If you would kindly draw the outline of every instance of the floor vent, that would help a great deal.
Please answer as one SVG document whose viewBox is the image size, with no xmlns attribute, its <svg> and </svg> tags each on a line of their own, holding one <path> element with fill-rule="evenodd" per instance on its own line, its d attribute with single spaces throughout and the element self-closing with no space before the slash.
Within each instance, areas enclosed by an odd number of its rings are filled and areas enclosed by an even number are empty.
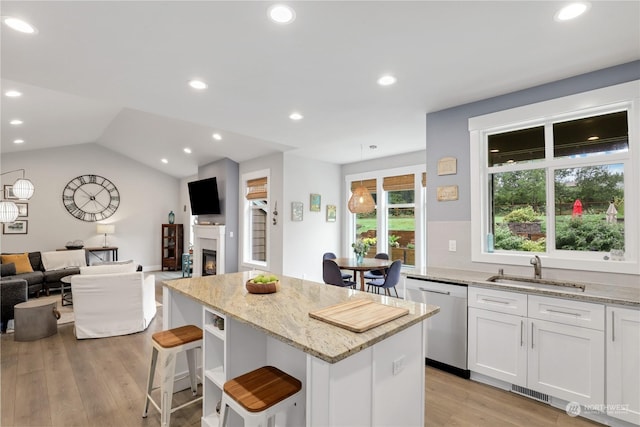
<svg viewBox="0 0 640 427">
<path fill-rule="evenodd" d="M 549 403 L 550 399 L 549 400 L 549 395 L 532 390 L 527 388 L 512 384 L 511 391 L 518 394 L 528 397 L 532 398 L 541 402 Z"/>
</svg>

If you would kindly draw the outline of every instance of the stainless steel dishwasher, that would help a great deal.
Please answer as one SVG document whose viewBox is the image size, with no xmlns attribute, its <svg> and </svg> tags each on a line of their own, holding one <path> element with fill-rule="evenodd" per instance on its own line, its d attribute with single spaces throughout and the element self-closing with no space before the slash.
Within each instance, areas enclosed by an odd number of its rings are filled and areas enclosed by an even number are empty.
<svg viewBox="0 0 640 427">
<path fill-rule="evenodd" d="M 469 373 L 467 362 L 467 286 L 444 282 L 429 280 L 419 277 L 408 275 L 405 280 L 406 293 L 405 298 L 409 300 L 440 306 L 440 312 L 427 320 L 426 337 L 426 363 L 430 365 L 468 379 Z"/>
</svg>

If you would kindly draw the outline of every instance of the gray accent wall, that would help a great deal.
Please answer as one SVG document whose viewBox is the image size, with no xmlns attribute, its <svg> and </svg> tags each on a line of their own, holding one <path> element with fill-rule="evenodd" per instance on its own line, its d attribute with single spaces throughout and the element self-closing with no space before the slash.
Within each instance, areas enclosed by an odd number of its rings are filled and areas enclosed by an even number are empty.
<svg viewBox="0 0 640 427">
<path fill-rule="evenodd" d="M 640 60 L 588 73 L 539 86 L 431 113 L 426 115 L 427 202 L 427 267 L 439 267 L 491 272 L 497 272 L 497 264 L 471 262 L 471 213 L 474 208 L 470 203 L 470 160 L 468 120 L 473 117 L 585 92 L 640 79 Z M 637 276 L 620 274 L 587 272 L 571 270 L 554 269 L 545 269 L 546 278 L 601 282 L 628 286 L 637 285 Z M 437 163 L 440 158 L 450 156 L 457 158 L 457 175 L 437 176 Z M 436 196 L 437 186 L 459 185 L 459 200 L 455 201 L 438 202 Z M 530 266 L 508 265 L 509 274 L 530 275 Z M 456 241 L 457 251 L 449 251 L 448 246 L 450 241 Z"/>
<path fill-rule="evenodd" d="M 216 177 L 221 211 L 221 215 L 199 215 L 199 220 L 204 221 L 209 221 L 224 224 L 226 233 L 225 246 L 226 250 L 225 257 L 225 273 L 238 272 L 238 236 L 239 210 L 239 164 L 231 159 L 226 158 L 215 162 L 199 167 L 198 172 L 198 179 L 203 179 Z"/>
<path fill-rule="evenodd" d="M 428 181 L 427 192 L 427 213 L 428 221 L 471 221 L 470 189 L 469 141 L 468 118 L 549 100 L 640 79 L 640 61 L 632 62 L 569 78 L 543 85 L 427 114 L 426 119 L 426 149 Z M 437 164 L 439 159 L 448 156 L 457 157 L 458 171 L 456 175 L 436 176 Z M 459 201 L 436 202 L 436 187 L 445 185 L 459 185 Z"/>
</svg>

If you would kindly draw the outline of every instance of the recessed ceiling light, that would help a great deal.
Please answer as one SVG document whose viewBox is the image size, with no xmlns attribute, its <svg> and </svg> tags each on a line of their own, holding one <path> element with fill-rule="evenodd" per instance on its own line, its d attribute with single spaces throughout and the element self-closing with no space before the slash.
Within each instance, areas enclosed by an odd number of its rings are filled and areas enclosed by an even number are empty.
<svg viewBox="0 0 640 427">
<path fill-rule="evenodd" d="M 286 24 L 290 23 L 294 21 L 296 16 L 294 10 L 290 7 L 286 5 L 278 4 L 279 5 L 274 5 L 269 8 L 268 13 L 270 19 L 279 24 Z"/>
<path fill-rule="evenodd" d="M 513 163 L 516 162 L 512 159 L 508 159 L 506 163 Z"/>
<path fill-rule="evenodd" d="M 497 153 L 501 150 L 497 149 L 492 149 L 491 148 L 490 153 Z"/>
<path fill-rule="evenodd" d="M 11 28 L 17 31 L 28 34 L 33 34 L 37 33 L 37 29 L 27 22 L 23 20 L 17 18 L 11 17 L 4 17 L 3 20 L 4 23 Z"/>
<path fill-rule="evenodd" d="M 387 86 L 395 84 L 397 80 L 395 76 L 389 75 L 382 75 L 377 81 L 378 84 L 382 86 Z"/>
<path fill-rule="evenodd" d="M 5 96 L 10 97 L 18 97 L 22 96 L 22 93 L 16 90 L 9 90 L 5 92 Z"/>
<path fill-rule="evenodd" d="M 303 115 L 297 112 L 294 112 L 290 114 L 289 117 L 291 120 L 296 120 L 294 121 L 300 120 L 304 117 Z"/>
<path fill-rule="evenodd" d="M 219 133 L 213 133 L 212 136 L 213 139 L 219 141 L 223 138 L 222 137 Z"/>
<path fill-rule="evenodd" d="M 203 90 L 207 88 L 208 86 L 205 82 L 198 80 L 191 80 L 187 83 L 193 88 L 199 90 Z"/>
<path fill-rule="evenodd" d="M 586 2 L 575 2 L 567 5 L 561 8 L 556 14 L 554 18 L 557 21 L 565 21 L 573 19 L 585 13 L 590 7 L 590 3 Z"/>
<path fill-rule="evenodd" d="M 169 161 L 165 158 L 162 158 L 161 161 L 162 163 L 167 164 L 168 162 Z"/>
<path fill-rule="evenodd" d="M 23 124 L 23 121 L 19 119 L 14 119 L 9 122 L 12 125 L 19 125 Z"/>
<path fill-rule="evenodd" d="M 17 139 L 13 141 L 16 144 L 20 144 L 24 143 L 24 140 L 22 139 Z"/>
<path fill-rule="evenodd" d="M 598 140 L 600 138 L 597 136 L 592 136 L 587 139 L 590 141 Z"/>
<path fill-rule="evenodd" d="M 184 148 L 183 151 L 188 154 L 191 154 L 192 152 L 192 150 L 191 149 L 187 147 L 188 148 Z"/>
</svg>

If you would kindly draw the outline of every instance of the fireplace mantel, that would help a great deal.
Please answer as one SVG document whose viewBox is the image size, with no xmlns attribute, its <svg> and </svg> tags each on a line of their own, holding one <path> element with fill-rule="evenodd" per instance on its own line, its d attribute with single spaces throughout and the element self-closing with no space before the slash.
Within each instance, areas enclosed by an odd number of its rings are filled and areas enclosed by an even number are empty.
<svg viewBox="0 0 640 427">
<path fill-rule="evenodd" d="M 225 225 L 193 225 L 194 235 L 193 258 L 193 277 L 198 277 L 202 275 L 202 250 L 205 249 L 215 250 L 217 253 L 217 274 L 225 274 Z"/>
</svg>

